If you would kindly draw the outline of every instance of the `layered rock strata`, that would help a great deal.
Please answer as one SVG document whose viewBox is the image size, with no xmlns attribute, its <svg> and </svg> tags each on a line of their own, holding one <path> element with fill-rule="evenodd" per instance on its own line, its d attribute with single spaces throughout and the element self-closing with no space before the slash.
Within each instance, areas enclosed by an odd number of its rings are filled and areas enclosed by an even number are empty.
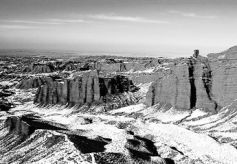
<svg viewBox="0 0 237 164">
<path fill-rule="evenodd" d="M 161 107 L 169 109 L 169 108 L 173 107 L 177 109 L 187 110 L 195 108 L 201 108 L 207 111 L 215 112 L 223 105 L 216 100 L 215 95 L 213 91 L 213 86 L 215 86 L 216 81 L 214 81 L 213 73 L 211 67 L 210 61 L 206 58 L 198 55 L 196 50 L 194 56 L 190 58 L 185 58 L 174 61 L 173 65 L 171 65 L 169 70 L 164 74 L 161 75 L 156 81 L 152 83 L 147 94 L 146 103 L 150 106 L 157 104 Z"/>
<path fill-rule="evenodd" d="M 67 104 L 72 106 L 78 104 L 90 103 L 95 102 L 102 102 L 106 101 L 106 95 L 112 95 L 119 94 L 125 92 L 132 91 L 136 91 L 137 89 L 129 79 L 123 76 L 116 76 L 108 78 L 103 78 L 98 76 L 98 72 L 96 70 L 84 72 L 82 76 L 78 76 L 71 79 L 65 79 L 60 82 L 56 81 L 52 81 L 44 85 L 40 86 L 35 97 L 34 103 L 47 104 L 58 104 L 65 105 Z"/>
<path fill-rule="evenodd" d="M 31 77 L 27 77 L 20 81 L 20 83 L 15 87 L 19 89 L 24 89 L 37 88 L 47 83 L 52 83 L 52 81 L 56 81 L 54 80 L 59 79 L 59 77 L 49 76 L 35 76 Z"/>
</svg>

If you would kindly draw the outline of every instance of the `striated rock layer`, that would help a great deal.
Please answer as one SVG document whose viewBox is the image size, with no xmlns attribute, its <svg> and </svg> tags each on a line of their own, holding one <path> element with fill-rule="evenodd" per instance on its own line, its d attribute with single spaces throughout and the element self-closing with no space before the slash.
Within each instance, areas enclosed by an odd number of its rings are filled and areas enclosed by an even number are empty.
<svg viewBox="0 0 237 164">
<path fill-rule="evenodd" d="M 147 105 L 151 106 L 157 104 L 161 107 L 169 109 L 169 108 L 173 107 L 177 109 L 188 110 L 194 108 L 200 108 L 210 112 L 217 112 L 220 108 L 229 104 L 234 101 L 237 97 L 237 74 L 236 76 L 237 68 L 237 59 L 236 61 L 237 47 L 233 47 L 223 52 L 216 54 L 209 54 L 207 58 L 199 55 L 197 50 L 193 57 L 187 58 L 178 59 L 174 61 L 172 65 L 170 65 L 168 70 L 159 77 L 150 87 L 146 97 L 146 101 Z"/>
<path fill-rule="evenodd" d="M 166 72 L 167 73 L 162 75 L 164 76 L 159 77 L 159 79 L 152 83 L 147 94 L 147 104 L 151 106 L 156 104 L 159 103 L 164 103 L 165 106 L 170 107 L 172 106 L 176 108 L 182 108 L 189 109 L 191 105 L 189 97 L 190 97 L 190 92 L 191 88 L 189 80 L 189 68 L 188 64 L 186 61 L 179 63 L 178 64 L 171 67 L 171 69 Z"/>
<path fill-rule="evenodd" d="M 41 86 L 41 85 L 53 83 L 51 82 L 55 80 L 55 79 L 59 79 L 59 77 L 47 76 L 34 76 L 32 77 L 27 77 L 20 81 L 20 83 L 15 87 L 19 89 L 24 89 L 37 88 Z"/>
<path fill-rule="evenodd" d="M 96 102 L 101 102 L 106 101 L 105 97 L 108 95 L 112 95 L 130 91 L 136 91 L 137 89 L 129 79 L 123 76 L 116 76 L 108 78 L 102 78 L 98 76 L 98 72 L 95 70 L 86 72 L 81 76 L 77 76 L 72 79 L 65 79 L 61 82 L 56 81 L 52 80 L 44 85 L 40 86 L 35 97 L 34 103 L 47 104 L 58 104 L 65 105 L 67 104 L 73 106 L 73 105 Z"/>
</svg>

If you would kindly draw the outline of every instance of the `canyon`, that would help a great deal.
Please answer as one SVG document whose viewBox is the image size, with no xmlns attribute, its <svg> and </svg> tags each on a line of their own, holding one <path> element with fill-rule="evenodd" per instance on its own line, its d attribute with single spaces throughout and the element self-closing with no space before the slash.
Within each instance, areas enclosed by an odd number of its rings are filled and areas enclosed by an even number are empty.
<svg viewBox="0 0 237 164">
<path fill-rule="evenodd" d="M 236 132 L 237 112 L 236 108 L 237 88 L 237 47 L 235 46 L 222 52 L 209 54 L 205 58 L 197 49 L 191 57 L 173 58 L 145 58 L 113 56 L 52 56 L 48 55 L 40 56 L 38 52 L 30 57 L 22 56 L 0 56 L 0 163 L 72 163 L 101 164 L 106 163 L 143 164 L 171 164 L 175 163 L 180 164 L 194 163 L 207 164 L 233 164 L 237 159 L 237 141 Z"/>
</svg>

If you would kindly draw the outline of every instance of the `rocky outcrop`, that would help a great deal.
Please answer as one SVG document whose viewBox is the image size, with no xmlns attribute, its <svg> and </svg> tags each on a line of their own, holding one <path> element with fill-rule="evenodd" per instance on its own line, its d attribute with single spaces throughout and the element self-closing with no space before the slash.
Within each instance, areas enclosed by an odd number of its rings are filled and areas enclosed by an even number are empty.
<svg viewBox="0 0 237 164">
<path fill-rule="evenodd" d="M 94 64 L 94 68 L 100 71 L 105 72 L 126 72 L 131 70 L 134 71 L 147 69 L 145 68 L 146 64 L 147 63 L 131 62 L 125 62 L 121 60 L 122 61 L 98 61 Z"/>
<path fill-rule="evenodd" d="M 25 89 L 36 88 L 41 87 L 39 86 L 49 83 L 53 83 L 51 82 L 57 80 L 55 79 L 60 79 L 59 77 L 55 76 L 34 76 L 32 77 L 27 77 L 21 80 L 21 81 L 16 87 L 16 88 L 21 89 Z"/>
<path fill-rule="evenodd" d="M 169 159 L 161 158 L 157 151 L 157 149 L 155 145 L 154 146 L 154 142 L 149 139 L 135 135 L 133 135 L 133 139 L 127 139 L 127 141 L 125 145 L 125 148 L 128 149 L 130 155 L 134 162 L 135 163 L 151 163 L 168 164 L 172 164 L 175 162 L 171 159 Z"/>
<path fill-rule="evenodd" d="M 209 62 L 206 58 L 198 57 L 194 65 L 194 75 L 195 83 L 194 83 L 196 90 L 196 97 L 195 108 L 201 108 L 205 110 L 205 111 L 216 112 L 217 112 L 220 107 L 220 105 L 218 105 L 212 93 L 213 89 L 212 87 L 213 83 L 212 71 L 210 67 Z M 191 89 L 191 93 L 195 94 Z M 192 102 L 192 99 L 189 100 Z"/>
<path fill-rule="evenodd" d="M 125 148 L 127 148 L 131 154 L 133 156 L 137 156 L 137 158 L 139 158 L 148 159 L 149 161 L 150 156 L 158 156 L 158 153 L 154 144 L 151 140 L 144 138 L 143 138 L 139 136 L 132 136 L 135 138 L 131 139 L 127 139 L 127 144 L 126 142 Z"/>
<path fill-rule="evenodd" d="M 98 71 L 94 70 L 85 72 L 80 76 L 78 76 L 72 79 L 65 79 L 60 82 L 56 81 L 52 81 L 44 85 L 40 86 L 35 97 L 34 103 L 47 104 L 58 104 L 65 105 L 67 104 L 71 106 L 76 105 L 84 104 L 85 103 L 102 102 L 106 101 L 106 95 L 113 95 L 125 92 L 132 91 L 136 91 L 138 88 L 134 86 L 132 82 L 127 78 L 123 76 L 116 76 L 108 78 L 98 77 Z"/>
<path fill-rule="evenodd" d="M 16 93 L 13 92 L 5 89 L 1 89 L 3 90 L 0 90 L 0 99 L 1 97 L 0 102 L 0 111 L 7 111 L 15 106 L 14 105 L 14 104 L 8 101 L 7 98 L 8 97 Z"/>
<path fill-rule="evenodd" d="M 40 63 L 34 63 L 32 64 L 28 67 L 24 68 L 23 72 L 39 73 L 50 73 L 55 71 L 55 68 L 53 64 L 51 63 L 42 63 L 44 64 Z"/>
<path fill-rule="evenodd" d="M 170 68 L 171 69 L 164 74 L 157 80 L 153 82 L 147 94 L 147 99 L 146 103 L 150 106 L 160 103 L 159 107 L 168 108 L 174 107 L 174 108 L 183 110 L 187 110 L 195 108 L 201 108 L 207 111 L 211 112 L 215 112 L 223 105 L 215 97 L 215 90 L 218 89 L 213 87 L 216 86 L 215 74 L 213 74 L 212 63 L 207 58 L 200 56 L 197 50 L 195 50 L 194 56 L 189 58 L 185 58 L 176 60 Z M 237 93 L 235 96 L 237 97 Z M 220 82 L 217 83 L 221 84 Z"/>
<path fill-rule="evenodd" d="M 77 69 L 77 63 L 75 63 L 71 61 L 67 62 L 58 66 L 59 70 L 68 71 L 72 71 Z"/>
<path fill-rule="evenodd" d="M 181 109 L 190 109 L 191 104 L 190 101 L 191 88 L 190 83 L 189 77 L 190 75 L 189 70 L 188 59 L 187 61 L 183 61 L 177 64 L 174 64 L 172 68 L 169 70 L 162 76 L 159 79 L 152 83 L 147 94 L 147 104 L 150 105 L 154 105 L 158 103 L 162 103 L 164 106 L 169 107 L 169 108 L 173 106 L 173 107 Z"/>
<path fill-rule="evenodd" d="M 1 99 L 0 102 L 0 111 L 7 111 L 15 106 L 7 100 L 5 99 Z"/>
<path fill-rule="evenodd" d="M 211 92 L 211 97 L 216 101 L 219 106 L 224 106 L 228 105 L 235 100 L 236 100 L 237 96 L 237 47 L 235 46 L 223 52 L 215 54 L 209 54 L 208 57 L 210 65 L 211 72 L 212 78 Z"/>
<path fill-rule="evenodd" d="M 33 114 L 27 114 L 29 115 L 8 116 L 0 122 L 0 129 L 1 135 L 0 142 L 1 146 L 0 153 L 0 163 L 12 163 L 17 161 L 19 163 L 32 163 L 36 162 L 41 163 L 55 162 L 74 163 L 89 163 L 122 164 L 120 163 L 129 164 L 137 163 L 144 164 L 153 164 L 151 163 L 167 164 L 173 160 L 166 158 L 162 158 L 159 156 L 154 142 L 146 137 L 142 137 L 133 134 L 127 137 L 132 138 L 125 140 L 126 144 L 124 143 L 117 145 L 119 141 L 114 140 L 115 136 L 111 135 L 113 138 L 98 135 L 90 130 L 90 131 L 85 130 L 71 131 L 66 125 L 46 120 L 40 116 L 36 116 Z M 108 152 L 108 147 L 112 145 L 115 146 L 121 146 L 115 154 L 113 150 Z M 67 157 L 62 160 L 62 156 Z M 59 152 L 61 156 L 58 156 Z"/>
<path fill-rule="evenodd" d="M 30 125 L 23 121 L 21 117 L 13 116 L 12 117 L 8 117 L 5 122 L 5 127 L 8 128 L 9 132 L 9 133 L 13 133 L 20 136 L 20 137 L 24 138 L 28 137 L 32 132 L 33 134 L 34 129 L 30 127 Z"/>
<path fill-rule="evenodd" d="M 84 76 L 79 76 L 73 79 L 66 79 L 61 82 L 53 81 L 44 85 L 39 88 L 35 98 L 35 102 L 37 103 L 46 104 L 60 104 L 64 105 L 68 103 L 68 104 L 73 105 L 77 104 L 90 103 L 94 101 L 98 101 L 100 97 L 98 96 L 100 95 L 99 84 L 98 75 L 96 71 L 90 71 L 92 72 L 87 72 L 82 75 Z"/>
</svg>

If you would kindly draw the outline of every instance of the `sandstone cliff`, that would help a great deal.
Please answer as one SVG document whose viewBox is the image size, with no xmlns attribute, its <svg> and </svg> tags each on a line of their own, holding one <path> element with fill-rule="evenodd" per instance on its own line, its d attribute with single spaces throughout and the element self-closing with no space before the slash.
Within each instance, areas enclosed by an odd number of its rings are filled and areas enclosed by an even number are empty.
<svg viewBox="0 0 237 164">
<path fill-rule="evenodd" d="M 216 79 L 216 70 L 213 70 L 213 63 L 207 58 L 194 54 L 194 57 L 178 59 L 174 61 L 170 68 L 165 74 L 160 75 L 159 79 L 152 83 L 147 94 L 147 99 L 146 103 L 150 106 L 157 104 L 161 107 L 169 109 L 169 108 L 173 107 L 177 109 L 188 110 L 194 108 L 201 108 L 207 111 L 216 112 L 223 104 L 223 100 L 219 102 L 216 97 L 217 85 L 222 86 L 222 88 L 226 88 L 220 80 L 219 83 Z M 229 99 L 228 103 L 232 101 Z M 237 97 L 237 93 L 235 96 Z"/>
<path fill-rule="evenodd" d="M 105 96 L 119 94 L 125 92 L 131 91 L 135 91 L 138 89 L 132 83 L 129 79 L 123 76 L 116 76 L 108 78 L 102 78 L 98 76 L 98 72 L 95 70 L 91 71 L 83 72 L 83 75 L 74 77 L 73 79 L 65 79 L 60 82 L 52 80 L 44 85 L 40 86 L 35 97 L 34 103 L 47 104 L 58 104 L 65 105 L 67 104 L 71 106 L 76 105 L 80 105 L 86 103 L 101 102 L 105 102 L 108 100 Z"/>
<path fill-rule="evenodd" d="M 214 54 L 209 54 L 208 57 L 209 60 L 212 78 L 212 88 L 211 92 L 213 99 L 217 101 L 217 102 L 220 106 L 224 106 L 228 105 L 235 100 L 236 100 L 237 96 L 237 47 L 235 46 L 236 47 L 232 47 L 225 51 L 220 53 Z"/>
<path fill-rule="evenodd" d="M 152 83 L 147 94 L 147 104 L 150 105 L 154 105 L 158 103 L 163 103 L 165 106 L 170 107 L 172 106 L 176 108 L 182 108 L 189 109 L 191 105 L 189 97 L 191 92 L 191 88 L 189 80 L 189 69 L 187 61 L 182 61 L 182 62 L 174 65 L 162 76 L 159 79 Z"/>
</svg>

